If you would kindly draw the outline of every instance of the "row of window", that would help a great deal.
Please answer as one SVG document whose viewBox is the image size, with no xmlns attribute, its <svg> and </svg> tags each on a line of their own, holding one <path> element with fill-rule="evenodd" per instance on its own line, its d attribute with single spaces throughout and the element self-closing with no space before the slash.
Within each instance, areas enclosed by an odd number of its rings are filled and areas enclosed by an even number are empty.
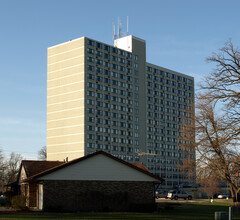
<svg viewBox="0 0 240 220">
<path fill-rule="evenodd" d="M 156 111 L 154 110 L 159 111 L 169 113 L 177 115 L 183 115 L 183 112 L 181 111 L 177 111 L 176 109 L 161 107 L 157 106 L 153 106 L 155 107 L 151 110 L 154 111 Z M 159 114 L 158 112 L 154 112 L 154 117 L 160 118 L 161 117 L 157 115 Z M 156 117 L 155 115 L 156 113 Z"/>
<path fill-rule="evenodd" d="M 164 158 L 160 157 L 162 158 L 156 156 L 152 157 L 154 156 L 148 156 L 147 159 L 148 162 L 151 163 L 149 162 L 154 163 L 158 163 L 165 164 L 178 165 L 179 163 L 179 162 L 178 158 L 167 158 L 169 159 Z M 148 151 L 151 152 L 155 152 L 155 154 L 159 155 L 161 151 L 157 150 L 158 151 L 150 150 Z"/>
<path fill-rule="evenodd" d="M 159 93 L 154 93 L 157 94 L 160 96 L 160 97 L 168 99 L 173 100 L 180 102 L 187 103 L 192 103 L 192 100 L 185 98 L 177 96 L 171 94 L 158 92 Z M 159 98 L 158 98 L 151 96 L 147 96 L 147 101 L 157 103 L 159 103 Z"/>
<path fill-rule="evenodd" d="M 114 154 L 112 155 L 123 160 L 128 161 L 139 161 L 140 160 L 138 156 L 126 155 L 124 155 Z"/>
<path fill-rule="evenodd" d="M 125 51 L 122 50 L 115 47 L 110 47 L 112 46 L 107 45 L 88 39 L 87 41 L 87 45 L 89 45 L 93 47 L 95 46 L 96 48 L 106 50 L 104 51 L 110 52 L 121 55 L 121 56 L 125 56 L 129 58 L 132 58 L 132 53 Z M 138 56 L 136 55 L 134 55 L 134 60 L 138 60 Z"/>
<path fill-rule="evenodd" d="M 178 89 L 162 86 L 160 84 L 161 90 L 162 90 L 173 93 L 174 94 L 183 95 L 181 96 L 193 97 L 193 94 L 191 92 L 187 92 L 182 90 L 176 90 Z M 153 89 L 147 88 L 147 94 L 153 94 L 151 95 L 159 94 L 162 92 L 154 90 Z"/>
<path fill-rule="evenodd" d="M 122 73 L 118 73 L 114 71 L 111 71 L 107 69 L 104 69 L 97 67 L 96 68 L 90 65 L 88 65 L 88 69 L 91 71 L 97 70 L 96 71 L 96 73 L 97 75 L 102 74 L 108 77 L 109 79 L 109 77 L 113 77 L 121 79 L 127 79 L 127 75 Z M 139 75 L 139 72 L 136 70 L 134 70 L 134 75 L 137 76 Z M 132 71 L 131 70 L 127 70 L 129 74 L 132 74 Z"/>
<path fill-rule="evenodd" d="M 95 76 L 94 74 L 88 73 L 87 76 L 88 79 L 95 80 L 96 78 L 96 81 L 101 82 L 107 83 L 110 84 L 111 82 L 110 76 L 112 77 L 116 78 L 116 79 L 121 81 L 122 80 L 127 81 L 125 80 L 132 82 L 137 83 L 139 82 L 138 78 L 132 78 L 132 77 L 121 73 L 117 73 L 112 71 L 108 71 L 106 70 L 109 75 L 109 76 L 105 77 L 99 76 L 100 75 Z"/>
<path fill-rule="evenodd" d="M 134 94 L 134 98 L 137 99 L 139 98 L 139 95 L 136 93 L 134 93 L 129 91 L 121 90 L 123 89 L 112 88 L 108 86 L 104 86 L 99 84 L 96 84 L 89 82 L 87 84 L 88 89 L 89 88 L 96 89 L 100 91 L 112 92 L 113 93 L 124 96 L 133 97 Z"/>
<path fill-rule="evenodd" d="M 183 86 L 187 86 L 185 82 L 185 84 L 174 81 L 167 79 L 162 78 L 157 76 L 152 76 L 154 75 L 147 74 L 147 78 L 149 83 L 156 82 L 164 83 L 168 85 L 177 86 L 181 88 L 186 88 Z M 149 81 L 150 80 L 152 81 Z"/>
<path fill-rule="evenodd" d="M 162 144 L 162 141 L 161 143 L 157 142 L 154 143 L 150 142 L 149 143 L 150 148 L 155 149 L 162 148 L 163 149 L 168 149 L 165 147 L 163 147 L 168 145 Z M 152 151 L 154 150 L 150 150 L 150 149 L 147 151 Z M 168 146 L 173 146 L 171 145 L 170 145 Z M 153 154 L 155 154 L 154 152 Z"/>
<path fill-rule="evenodd" d="M 133 121 L 134 118 L 134 122 L 139 122 L 139 117 L 133 117 L 132 115 L 119 113 L 107 111 L 105 111 L 98 109 L 88 108 L 87 111 L 90 114 L 94 114 L 98 116 L 103 116 L 115 118 L 126 120 Z"/>
<path fill-rule="evenodd" d="M 159 134 L 174 135 L 179 135 L 177 131 L 168 130 L 156 128 L 154 127 L 147 127 L 147 131 L 150 132 L 154 132 Z"/>
<path fill-rule="evenodd" d="M 134 141 L 130 139 L 118 138 L 114 137 L 112 138 L 108 138 L 111 139 L 106 141 L 111 142 L 112 142 L 111 147 L 111 150 L 116 151 L 120 151 L 125 152 L 127 151 L 125 150 L 133 147 L 119 146 L 122 144 L 130 144 L 128 145 L 132 146 L 134 142 L 134 146 L 139 146 L 139 142 L 138 140 L 134 140 Z M 95 142 L 94 143 L 88 142 L 87 145 L 88 148 L 94 148 L 98 145 L 103 147 L 104 146 L 110 146 L 109 144 L 97 143 L 95 145 Z M 88 140 L 93 140 L 95 141 L 95 136 L 90 134 L 89 133 L 88 138 L 87 136 Z M 97 135 L 96 138 L 96 140 L 99 141 L 105 141 L 103 140 L 97 139 Z M 129 151 L 127 152 L 133 152 L 133 150 Z M 99 138 L 101 137 L 100 135 Z M 100 148 L 103 149 L 105 148 Z M 106 149 L 109 150 L 110 150 L 110 149 Z"/>
<path fill-rule="evenodd" d="M 117 63 L 117 62 L 121 64 L 126 64 L 128 66 L 134 66 L 134 68 L 138 68 L 138 63 L 134 63 L 130 60 L 126 60 L 126 59 L 120 57 L 114 56 L 112 55 L 111 57 L 110 55 L 105 53 L 103 54 L 100 52 L 96 51 L 96 55 L 100 56 L 101 58 L 102 56 L 106 59 L 113 61 Z M 98 58 L 93 58 L 95 57 L 88 56 L 87 59 L 88 62 L 95 63 L 98 65 L 102 65 L 106 67 L 110 67 L 110 63 L 106 61 L 104 61 Z M 91 50 L 88 50 L 91 52 L 88 52 L 92 54 L 95 53 Z"/>
<path fill-rule="evenodd" d="M 154 170 L 154 172 L 157 171 L 155 172 L 159 171 L 162 172 L 160 171 L 164 172 L 168 171 L 171 172 L 175 172 L 173 173 L 179 172 L 178 168 L 168 167 L 164 167 L 152 165 L 147 165 L 149 166 L 149 170 Z M 178 177 L 178 175 L 177 174 L 173 175 L 175 174 L 171 175 L 168 176 L 171 178 L 177 179 Z M 179 178 L 181 178 L 181 175 L 179 175 Z"/>
<path fill-rule="evenodd" d="M 112 128 L 113 129 L 109 128 L 106 128 L 98 126 L 90 125 L 88 125 L 87 128 L 88 131 L 92 131 L 101 132 L 105 134 L 108 134 L 119 135 L 133 137 L 133 135 L 136 139 L 137 138 L 139 137 L 139 133 L 135 131 L 135 132 L 123 130 L 120 130 Z"/>
<path fill-rule="evenodd" d="M 99 84 L 94 85 L 96 84 L 90 82 L 86 84 L 88 88 L 96 89 L 100 91 L 104 91 L 108 93 L 110 93 L 110 92 L 114 94 L 125 96 L 127 95 L 127 96 L 131 97 L 133 96 L 132 92 L 127 92 L 127 91 L 115 88 L 112 88 L 108 86 L 104 86 Z M 134 98 L 137 99 L 138 99 L 139 95 L 136 93 L 134 93 Z M 91 95 L 89 96 L 93 96 L 95 95 Z"/>
<path fill-rule="evenodd" d="M 88 134 L 87 135 L 87 139 L 90 140 L 102 141 L 115 143 L 126 144 L 131 144 L 131 145 L 133 144 L 133 140 L 128 138 L 127 140 L 124 136 L 124 138 L 114 137 L 105 136 L 99 135 L 95 135 L 90 133 Z"/>
<path fill-rule="evenodd" d="M 135 101 L 128 99 L 120 97 L 108 95 L 109 94 L 96 93 L 92 91 L 88 90 L 90 91 L 87 91 L 87 95 L 91 97 L 95 97 L 101 99 L 103 99 L 109 101 L 121 103 L 129 105 L 133 105 L 134 103 L 134 106 L 138 107 L 139 106 L 139 102 L 137 101 Z M 87 104 L 94 105 L 95 100 L 88 99 L 87 102 Z M 96 103 L 98 102 L 97 100 Z"/>
<path fill-rule="evenodd" d="M 172 73 L 167 72 L 154 68 L 147 66 L 146 65 L 146 70 L 149 72 L 153 73 L 158 74 L 161 76 L 165 76 L 169 78 L 184 82 L 190 84 L 194 83 L 193 82 L 193 80 L 191 79 L 186 78 L 182 76 L 176 75 Z M 154 76 L 151 74 L 148 75 L 152 75 L 153 78 Z M 151 77 L 151 76 L 148 76 L 150 77 Z"/>
<path fill-rule="evenodd" d="M 178 125 L 173 123 L 172 125 L 172 123 L 155 120 L 149 119 L 147 121 L 148 126 L 150 125 L 155 126 L 159 126 L 164 127 L 177 129 L 178 127 Z"/>
<path fill-rule="evenodd" d="M 119 151 L 123 152 L 132 153 L 137 150 L 136 148 L 134 149 L 131 147 L 115 146 L 106 144 L 96 143 L 98 144 L 92 143 L 87 143 L 87 148 L 93 148 L 106 150 L 111 151 Z M 127 155 L 130 156 L 132 155 Z"/>
<path fill-rule="evenodd" d="M 134 124 L 125 122 L 118 121 L 105 119 L 92 117 L 88 116 L 90 117 L 87 117 L 87 121 L 93 123 L 103 124 L 106 125 L 110 125 L 112 126 L 125 128 L 132 129 L 138 130 L 139 129 L 139 125 L 138 124 Z"/>
<path fill-rule="evenodd" d="M 172 102 L 166 101 L 167 102 L 162 102 L 166 104 L 166 106 L 173 107 L 181 109 L 188 110 L 192 111 L 193 109 L 193 107 L 191 106 L 186 105 L 178 104 Z M 157 105 L 149 104 L 147 104 L 147 109 L 159 111 L 163 110 L 164 108 Z"/>
<path fill-rule="evenodd" d="M 179 143 L 178 142 L 177 138 L 168 137 L 160 136 L 149 134 L 148 133 L 147 138 L 148 140 L 152 140 L 163 141 L 175 143 Z M 150 143 L 152 142 L 147 142 Z"/>
<path fill-rule="evenodd" d="M 193 87 L 192 86 L 188 86 L 184 84 L 179 83 L 175 83 L 173 80 L 172 85 L 173 86 L 187 90 L 192 91 L 193 91 Z M 156 89 L 160 89 L 163 90 L 164 88 L 164 86 L 155 82 L 153 82 L 147 81 L 146 84 L 147 86 L 152 87 Z M 169 83 L 165 83 L 169 85 L 171 84 Z"/>
<path fill-rule="evenodd" d="M 149 99 L 148 97 L 148 109 L 152 109 L 155 107 L 152 107 L 160 104 L 161 105 L 165 105 L 171 107 L 182 109 L 189 109 L 190 106 L 182 104 L 174 103 L 176 102 L 167 101 L 162 99 L 154 98 L 155 99 L 151 98 Z M 149 104 L 149 103 L 153 103 L 154 104 Z M 152 101 L 149 101 L 150 100 Z"/>
<path fill-rule="evenodd" d="M 93 101 L 95 100 L 87 99 L 87 104 L 90 105 L 100 107 L 111 109 L 124 112 L 133 113 L 136 115 L 140 114 L 139 113 L 139 109 L 137 109 L 129 107 L 113 104 L 107 103 L 100 101 L 95 101 L 97 102 Z"/>
<path fill-rule="evenodd" d="M 103 63 L 105 63 L 104 66 L 106 67 L 110 67 L 114 70 L 125 72 L 131 74 L 132 74 L 132 70 L 133 69 L 129 68 L 115 64 L 111 63 L 113 64 L 110 64 L 106 62 Z M 104 69 L 99 67 L 95 67 L 91 65 L 88 65 L 87 68 L 87 70 L 92 71 L 96 71 L 98 73 L 102 74 L 104 71 Z M 136 67 L 134 68 L 137 68 L 137 64 L 135 65 Z"/>
<path fill-rule="evenodd" d="M 148 117 L 158 118 L 163 119 L 175 121 L 177 121 L 175 116 L 169 115 L 161 114 L 157 112 L 153 113 L 155 112 L 152 112 L 148 111 L 147 114 Z M 192 113 L 186 112 L 181 113 L 183 112 L 181 111 L 173 110 L 172 113 L 176 115 L 180 115 L 186 117 L 186 118 L 190 118 L 192 117 Z"/>
<path fill-rule="evenodd" d="M 153 140 L 157 142 L 157 143 L 149 141 L 147 143 L 147 147 L 154 148 L 159 148 L 161 147 L 161 143 L 160 145 L 159 141 L 163 141 L 168 142 L 174 144 L 176 144 L 180 142 L 176 139 L 178 138 L 164 137 L 161 136 L 157 138 L 159 140 Z M 149 138 L 148 140 L 150 140 Z"/>
<path fill-rule="evenodd" d="M 147 82 L 147 86 L 155 89 L 170 91 L 171 93 L 171 89 L 173 91 L 177 91 L 179 95 L 181 93 L 178 91 L 183 91 L 181 90 L 177 90 L 173 88 L 168 87 L 157 83 Z M 192 86 L 188 86 L 181 84 L 184 86 L 181 86 L 181 88 L 191 91 L 193 90 L 193 87 Z"/>
<path fill-rule="evenodd" d="M 108 84 L 108 86 L 111 85 L 124 88 L 131 89 L 131 90 L 134 89 L 134 91 L 139 91 L 139 86 L 135 85 L 134 87 L 132 84 L 126 83 L 116 80 L 111 80 L 106 78 L 100 79 L 102 78 L 98 77 L 100 81 L 98 82 L 103 82 Z M 87 84 L 90 88 L 94 88 L 95 86 L 93 82 L 88 82 Z M 133 79 L 129 80 L 131 82 L 132 80 Z"/>
</svg>

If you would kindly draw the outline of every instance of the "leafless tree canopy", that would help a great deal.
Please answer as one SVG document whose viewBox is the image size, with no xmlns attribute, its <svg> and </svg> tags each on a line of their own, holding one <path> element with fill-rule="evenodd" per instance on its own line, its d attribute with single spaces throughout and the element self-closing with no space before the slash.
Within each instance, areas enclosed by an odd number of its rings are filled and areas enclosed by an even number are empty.
<svg viewBox="0 0 240 220">
<path fill-rule="evenodd" d="M 188 105 L 189 109 L 186 109 L 183 114 L 179 125 L 179 133 L 178 137 L 179 145 L 178 143 L 179 151 L 181 155 L 180 159 L 181 158 L 178 163 L 178 168 L 180 172 L 182 178 L 186 177 L 185 178 L 189 184 L 190 183 L 195 184 L 196 182 L 196 165 L 195 144 L 195 124 L 193 112 L 192 113 L 191 109 L 194 109 L 194 103 L 188 103 Z M 182 180 L 184 183 L 183 178 Z"/>
<path fill-rule="evenodd" d="M 207 194 L 208 198 L 213 198 L 215 194 L 219 193 L 220 192 L 219 181 L 220 181 L 219 178 L 213 175 L 209 175 L 207 176 L 206 176 L 198 180 L 198 183 L 200 183 L 200 186 L 203 191 Z"/>
<path fill-rule="evenodd" d="M 46 160 L 47 157 L 46 146 L 43 146 L 38 152 L 38 159 L 41 160 Z"/>
<path fill-rule="evenodd" d="M 206 177 L 210 173 L 217 175 L 222 179 L 228 182 L 233 193 L 233 198 L 235 195 L 238 187 L 235 183 L 236 174 L 239 166 L 239 158 L 238 143 L 239 139 L 238 135 L 236 135 L 234 126 L 222 115 L 218 115 L 216 112 L 215 105 L 210 102 L 203 102 L 203 98 L 197 106 L 198 113 L 196 117 L 196 147 L 198 154 L 198 159 L 201 163 L 201 167 L 206 173 Z"/>
<path fill-rule="evenodd" d="M 16 181 L 19 170 L 20 165 L 23 158 L 20 154 L 11 153 L 10 156 L 10 157 L 6 162 L 7 170 L 6 174 L 6 178 L 7 182 L 12 182 Z"/>
<path fill-rule="evenodd" d="M 0 149 L 0 191 L 2 191 L 4 187 L 5 184 L 16 181 L 19 170 L 20 165 L 23 158 L 20 154 L 11 153 L 9 157 L 9 158 L 4 156 Z"/>
<path fill-rule="evenodd" d="M 202 91 L 198 96 L 198 102 L 196 106 L 195 128 L 196 132 L 196 148 L 198 156 L 198 161 L 200 169 L 205 176 L 212 174 L 216 175 L 221 179 L 225 181 L 229 184 L 234 201 L 240 201 L 238 194 L 239 190 L 238 186 L 236 183 L 236 173 L 238 172 L 240 163 L 239 139 L 240 131 L 240 77 L 240 50 L 233 45 L 231 41 L 228 41 L 223 48 L 220 49 L 218 53 L 214 53 L 211 57 L 207 58 L 207 61 L 216 64 L 215 70 L 208 76 L 205 79 L 201 86 Z"/>
<path fill-rule="evenodd" d="M 205 78 L 204 82 L 201 86 L 201 88 L 208 92 L 208 99 L 212 101 L 220 101 L 225 105 L 225 109 L 228 113 L 229 118 L 238 122 L 239 124 L 240 108 L 240 89 L 239 85 L 240 81 L 240 49 L 234 46 L 230 40 L 226 42 L 224 47 L 220 49 L 218 53 L 213 53 L 212 56 L 207 58 L 207 62 L 210 62 L 216 64 L 216 68 L 210 75 Z"/>
</svg>

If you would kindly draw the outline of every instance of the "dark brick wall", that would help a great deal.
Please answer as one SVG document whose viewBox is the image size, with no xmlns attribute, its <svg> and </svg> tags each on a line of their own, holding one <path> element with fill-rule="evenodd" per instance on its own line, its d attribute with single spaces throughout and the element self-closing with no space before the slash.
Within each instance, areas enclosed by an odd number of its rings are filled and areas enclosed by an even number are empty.
<svg viewBox="0 0 240 220">
<path fill-rule="evenodd" d="M 80 181 L 55 180 L 44 181 L 43 191 L 44 198 L 43 205 L 44 210 L 49 211 L 152 211 L 150 210 L 142 210 L 145 209 L 151 209 L 154 207 L 155 201 L 153 194 L 154 187 L 152 182 L 145 182 L 111 181 Z"/>
</svg>

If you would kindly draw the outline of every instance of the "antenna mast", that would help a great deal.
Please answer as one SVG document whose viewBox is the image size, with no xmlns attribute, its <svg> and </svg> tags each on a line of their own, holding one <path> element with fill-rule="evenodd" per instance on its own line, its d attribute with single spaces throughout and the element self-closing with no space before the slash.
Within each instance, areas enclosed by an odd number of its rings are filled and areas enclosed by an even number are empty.
<svg viewBox="0 0 240 220">
<path fill-rule="evenodd" d="M 112 29 L 113 27 L 112 34 L 112 35 L 114 41 L 116 37 L 115 34 L 115 25 L 116 24 L 112 23 Z"/>
<path fill-rule="evenodd" d="M 122 25 L 120 17 L 118 17 L 118 21 L 117 34 L 115 31 L 115 25 L 113 21 L 112 25 L 112 29 L 113 28 L 112 32 L 113 40 L 115 40 L 124 36 L 128 36 L 129 24 L 129 18 L 127 15 L 127 33 L 123 33 L 122 30 Z"/>
<path fill-rule="evenodd" d="M 119 37 L 122 37 L 123 35 L 122 30 L 122 26 L 120 16 L 119 19 Z"/>
<path fill-rule="evenodd" d="M 129 21 L 129 17 L 127 15 L 127 37 L 128 35 L 128 29 Z"/>
</svg>

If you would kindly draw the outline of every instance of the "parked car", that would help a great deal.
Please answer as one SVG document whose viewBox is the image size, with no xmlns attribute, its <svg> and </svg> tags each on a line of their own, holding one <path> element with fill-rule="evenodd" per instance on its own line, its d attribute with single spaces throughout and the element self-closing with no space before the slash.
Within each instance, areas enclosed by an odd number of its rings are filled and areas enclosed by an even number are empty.
<svg viewBox="0 0 240 220">
<path fill-rule="evenodd" d="M 5 205 L 7 201 L 7 198 L 2 195 L 0 197 L 0 207 Z"/>
<path fill-rule="evenodd" d="M 230 195 L 226 194 L 219 194 L 217 198 L 222 199 L 226 199 L 232 197 Z"/>
<path fill-rule="evenodd" d="M 167 198 L 168 198 L 172 200 L 174 199 L 177 200 L 180 198 L 184 199 L 187 200 L 185 199 L 191 200 L 192 198 L 192 194 L 189 194 L 184 191 L 176 190 L 172 190 L 168 192 Z"/>
<path fill-rule="evenodd" d="M 163 191 L 156 191 L 155 193 L 155 197 L 156 199 L 163 198 L 167 198 L 168 193 L 165 191 L 161 192 Z"/>
</svg>

